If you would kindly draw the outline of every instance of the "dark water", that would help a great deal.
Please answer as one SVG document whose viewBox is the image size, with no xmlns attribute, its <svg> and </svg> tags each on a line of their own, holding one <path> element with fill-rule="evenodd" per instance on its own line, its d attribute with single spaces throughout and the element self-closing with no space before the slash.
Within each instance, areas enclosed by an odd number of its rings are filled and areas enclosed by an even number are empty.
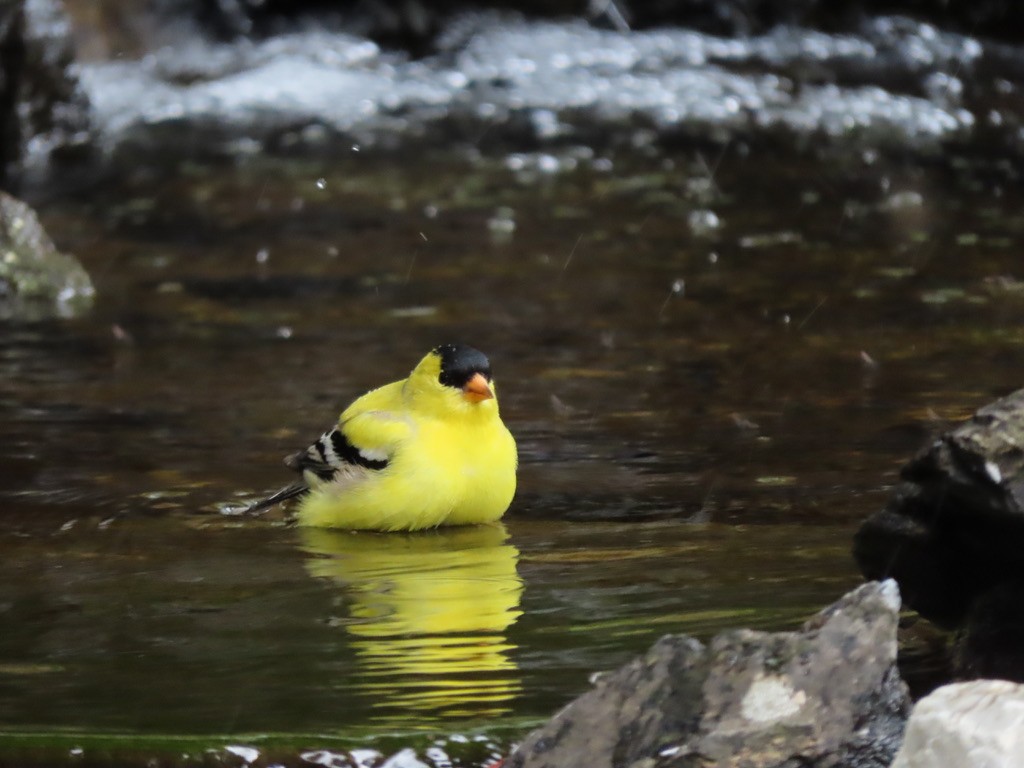
<svg viewBox="0 0 1024 768">
<path fill-rule="evenodd" d="M 662 158 L 591 158 L 586 153 L 489 159 L 459 155 L 372 157 L 358 152 L 331 166 L 266 161 L 233 168 L 188 168 L 171 180 L 143 173 L 117 189 L 45 203 L 40 211 L 55 240 L 84 261 L 98 286 L 98 307 L 84 320 L 3 328 L 0 351 L 0 763 L 35 741 L 81 747 L 86 732 L 151 744 L 130 755 L 183 755 L 175 737 L 214 747 L 278 733 L 288 754 L 329 744 L 424 744 L 435 735 L 479 734 L 493 753 L 586 688 L 590 672 L 615 667 L 668 631 L 708 636 L 729 627 L 790 628 L 859 582 L 848 548 L 859 520 L 882 505 L 902 463 L 933 434 L 1024 381 L 1024 266 L 1016 247 L 1024 220 L 1016 174 L 978 162 L 915 166 L 872 155 L 842 164 L 732 146 Z M 470 342 L 490 353 L 501 388 L 503 413 L 521 448 L 520 492 L 502 526 L 404 535 L 334 533 L 291 528 L 277 515 L 238 516 L 238 505 L 289 481 L 281 457 L 321 433 L 344 404 L 369 387 L 403 376 L 431 345 L 449 340 Z"/>
</svg>

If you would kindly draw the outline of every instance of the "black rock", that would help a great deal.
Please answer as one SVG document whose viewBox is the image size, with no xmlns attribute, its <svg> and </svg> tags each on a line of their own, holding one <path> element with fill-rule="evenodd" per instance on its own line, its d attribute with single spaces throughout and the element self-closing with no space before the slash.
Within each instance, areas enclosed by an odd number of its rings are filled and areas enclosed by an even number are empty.
<svg viewBox="0 0 1024 768">
<path fill-rule="evenodd" d="M 1024 579 L 1005 581 L 981 594 L 974 600 L 956 641 L 953 658 L 954 675 L 959 679 L 1002 679 L 1024 683 L 1024 607 L 1020 598 L 1024 591 Z"/>
<path fill-rule="evenodd" d="M 961 625 L 975 600 L 1005 582 L 1024 580 L 1024 389 L 980 409 L 971 420 L 941 437 L 904 467 L 899 484 L 886 508 L 865 521 L 855 537 L 854 554 L 863 573 L 869 578 L 896 578 L 906 603 L 927 618 L 947 628 Z"/>
</svg>

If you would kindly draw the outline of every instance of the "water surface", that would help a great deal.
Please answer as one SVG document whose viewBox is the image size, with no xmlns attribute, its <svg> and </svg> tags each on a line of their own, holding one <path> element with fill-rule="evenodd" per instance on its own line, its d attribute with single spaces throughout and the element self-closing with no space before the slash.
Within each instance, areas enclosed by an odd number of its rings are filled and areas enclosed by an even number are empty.
<svg viewBox="0 0 1024 768">
<path fill-rule="evenodd" d="M 8 325 L 0 337 L 0 746 L 13 756 L 29 735 L 92 734 L 206 739 L 213 745 L 283 733 L 291 756 L 339 738 L 351 746 L 461 734 L 490 734 L 492 752 L 587 688 L 591 672 L 616 667 L 668 631 L 710 636 L 729 627 L 790 629 L 859 582 L 848 548 L 857 523 L 884 503 L 901 464 L 936 432 L 1023 381 L 1024 291 L 1016 244 L 1024 219 L 1014 172 L 975 161 L 927 168 L 873 154 L 839 164 L 730 144 L 658 158 L 639 152 L 602 158 L 583 150 L 497 159 L 449 152 L 412 158 L 358 153 L 327 164 L 267 160 L 230 167 L 189 167 L 171 179 L 145 172 L 97 193 L 47 201 L 41 213 L 55 240 L 81 258 L 97 283 L 98 305 L 88 318 L 51 324 Z M 368 388 L 404 375 L 429 347 L 453 339 L 487 350 L 501 388 L 503 415 L 520 444 L 520 491 L 503 525 L 406 535 L 311 531 L 292 527 L 276 512 L 257 518 L 237 514 L 241 504 L 290 481 L 280 458 L 318 436 L 345 403 Z"/>
</svg>

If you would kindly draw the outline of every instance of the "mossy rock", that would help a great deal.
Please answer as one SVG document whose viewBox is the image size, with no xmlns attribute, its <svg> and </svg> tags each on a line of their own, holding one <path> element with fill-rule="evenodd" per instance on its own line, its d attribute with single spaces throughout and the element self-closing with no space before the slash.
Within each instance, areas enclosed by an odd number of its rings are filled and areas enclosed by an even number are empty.
<svg viewBox="0 0 1024 768">
<path fill-rule="evenodd" d="M 0 191 L 0 319 L 38 320 L 59 317 L 71 317 L 81 314 L 91 306 L 94 290 L 91 280 L 82 265 L 72 256 L 59 252 L 41 225 L 34 211 L 26 204 Z"/>
</svg>

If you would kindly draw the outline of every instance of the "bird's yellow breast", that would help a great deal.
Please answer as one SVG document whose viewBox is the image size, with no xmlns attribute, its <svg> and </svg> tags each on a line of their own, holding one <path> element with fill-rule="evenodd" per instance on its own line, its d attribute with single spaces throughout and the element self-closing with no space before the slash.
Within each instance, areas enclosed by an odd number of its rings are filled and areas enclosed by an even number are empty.
<svg viewBox="0 0 1024 768">
<path fill-rule="evenodd" d="M 479 424 L 469 424 L 457 429 L 440 422 L 425 430 L 427 451 L 435 456 L 433 463 L 435 474 L 441 466 L 449 468 L 451 473 L 449 480 L 453 485 L 452 504 L 443 524 L 450 525 L 476 524 L 497 520 L 505 513 L 515 493 L 517 456 L 514 439 L 496 416 L 493 420 L 481 420 Z"/>
</svg>

